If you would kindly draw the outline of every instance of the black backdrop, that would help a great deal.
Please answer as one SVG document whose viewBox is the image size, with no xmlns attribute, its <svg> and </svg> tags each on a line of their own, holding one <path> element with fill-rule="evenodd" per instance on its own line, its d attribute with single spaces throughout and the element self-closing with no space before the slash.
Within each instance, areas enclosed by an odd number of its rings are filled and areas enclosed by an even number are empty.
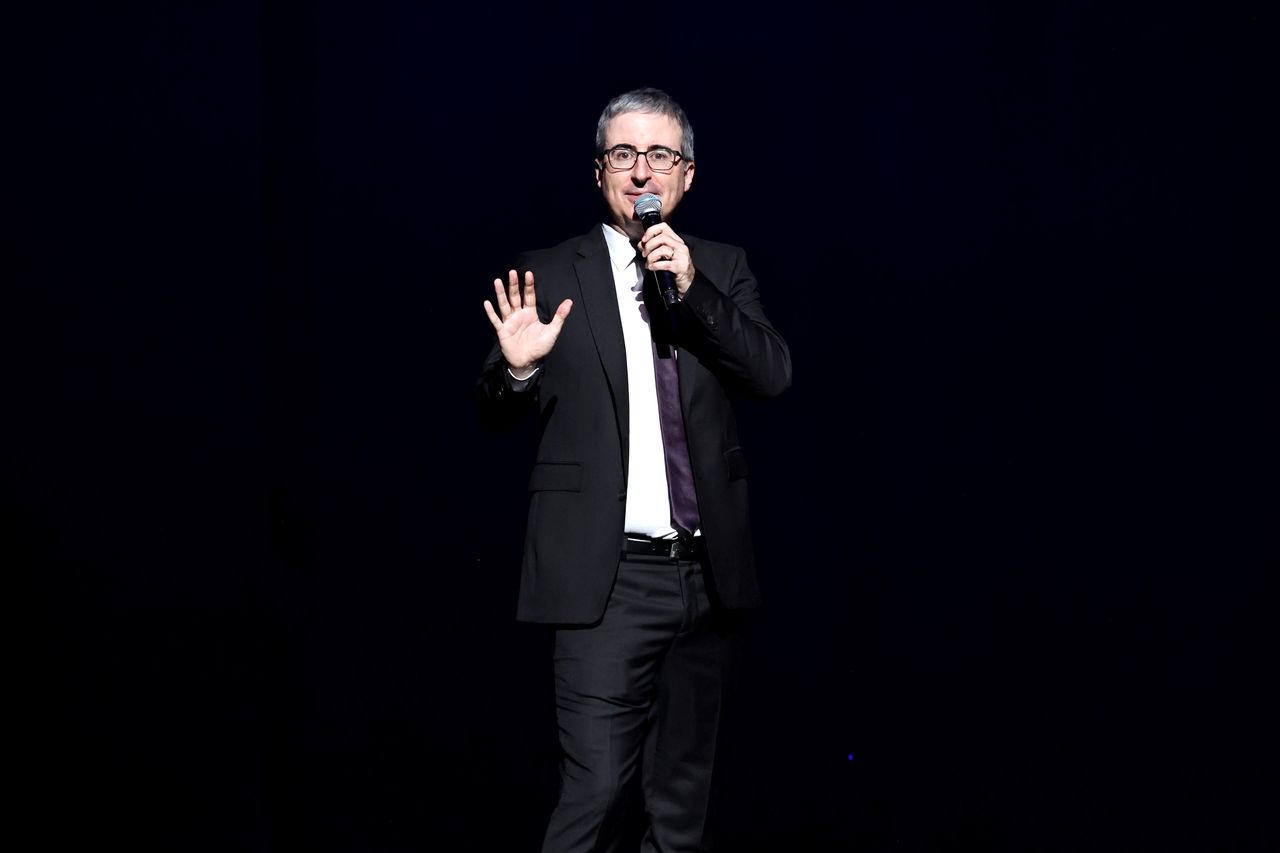
<svg viewBox="0 0 1280 853">
<path fill-rule="evenodd" d="M 685 231 L 746 246 L 772 319 L 792 344 L 796 383 L 783 398 L 742 409 L 768 605 L 756 616 L 727 758 L 727 851 L 1255 849 L 1275 778 L 1267 755 L 1264 575 L 1274 561 L 1274 486 L 1263 478 L 1265 404 L 1275 391 L 1262 346 L 1276 319 L 1262 238 L 1275 235 L 1274 203 L 1264 195 L 1263 4 L 919 3 L 792 4 L 759 10 L 659 4 L 525 6 L 282 2 L 51 7 L 15 20 L 10 174 L 5 336 L 9 357 L 6 563 L 16 566 L 10 651 L 17 812 L 36 849 L 109 841 L 160 850 L 533 850 L 554 793 L 554 733 L 544 638 L 512 620 L 531 435 L 486 435 L 473 423 L 468 394 L 491 335 L 480 304 L 516 252 L 585 231 L 598 212 L 591 166 L 594 119 L 609 96 L 636 85 L 660 85 L 682 101 L 697 128 L 698 177 L 676 223 Z"/>
</svg>

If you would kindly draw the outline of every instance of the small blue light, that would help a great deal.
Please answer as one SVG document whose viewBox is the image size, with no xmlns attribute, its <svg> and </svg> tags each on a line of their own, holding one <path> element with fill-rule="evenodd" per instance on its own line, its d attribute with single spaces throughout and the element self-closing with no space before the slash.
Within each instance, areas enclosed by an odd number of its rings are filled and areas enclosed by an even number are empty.
<svg viewBox="0 0 1280 853">
<path fill-rule="evenodd" d="M 847 757 L 848 761 L 852 762 L 853 760 L 854 762 L 854 755 L 853 753 L 849 753 Z"/>
</svg>

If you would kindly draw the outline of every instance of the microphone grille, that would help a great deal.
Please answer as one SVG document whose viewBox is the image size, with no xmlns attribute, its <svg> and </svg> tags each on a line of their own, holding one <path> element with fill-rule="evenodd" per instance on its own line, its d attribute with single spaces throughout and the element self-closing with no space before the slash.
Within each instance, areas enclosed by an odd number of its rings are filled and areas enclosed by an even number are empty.
<svg viewBox="0 0 1280 853">
<path fill-rule="evenodd" d="M 660 198 L 654 194 L 650 193 L 645 193 L 636 200 L 634 210 L 637 217 L 642 217 L 651 213 L 661 213 L 662 203 Z"/>
</svg>

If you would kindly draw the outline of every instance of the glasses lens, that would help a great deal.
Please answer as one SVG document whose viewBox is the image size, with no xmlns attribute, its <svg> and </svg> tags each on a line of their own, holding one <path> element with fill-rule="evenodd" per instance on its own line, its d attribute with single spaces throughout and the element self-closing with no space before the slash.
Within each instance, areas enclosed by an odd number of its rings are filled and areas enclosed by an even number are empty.
<svg viewBox="0 0 1280 853">
<path fill-rule="evenodd" d="M 646 154 L 650 167 L 657 170 L 661 170 L 665 171 L 671 169 L 674 165 L 676 160 L 676 156 L 674 152 L 668 149 L 662 148 L 652 148 Z"/>
<path fill-rule="evenodd" d="M 637 155 L 634 150 L 627 148 L 616 148 L 610 150 L 607 154 L 610 165 L 619 169 L 627 169 L 632 167 L 636 161 Z"/>
</svg>

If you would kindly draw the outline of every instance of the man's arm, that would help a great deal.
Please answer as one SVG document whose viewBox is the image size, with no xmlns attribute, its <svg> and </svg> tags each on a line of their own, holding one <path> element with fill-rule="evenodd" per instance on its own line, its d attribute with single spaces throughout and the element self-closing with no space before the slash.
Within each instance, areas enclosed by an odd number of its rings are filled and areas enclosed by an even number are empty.
<svg viewBox="0 0 1280 853">
<path fill-rule="evenodd" d="M 791 382 L 791 358 L 787 344 L 765 316 L 754 277 L 746 263 L 745 252 L 736 250 L 725 281 L 711 281 L 700 266 L 679 304 L 681 344 L 693 351 L 702 362 L 747 392 L 762 397 L 776 396 L 788 388 Z"/>
</svg>

